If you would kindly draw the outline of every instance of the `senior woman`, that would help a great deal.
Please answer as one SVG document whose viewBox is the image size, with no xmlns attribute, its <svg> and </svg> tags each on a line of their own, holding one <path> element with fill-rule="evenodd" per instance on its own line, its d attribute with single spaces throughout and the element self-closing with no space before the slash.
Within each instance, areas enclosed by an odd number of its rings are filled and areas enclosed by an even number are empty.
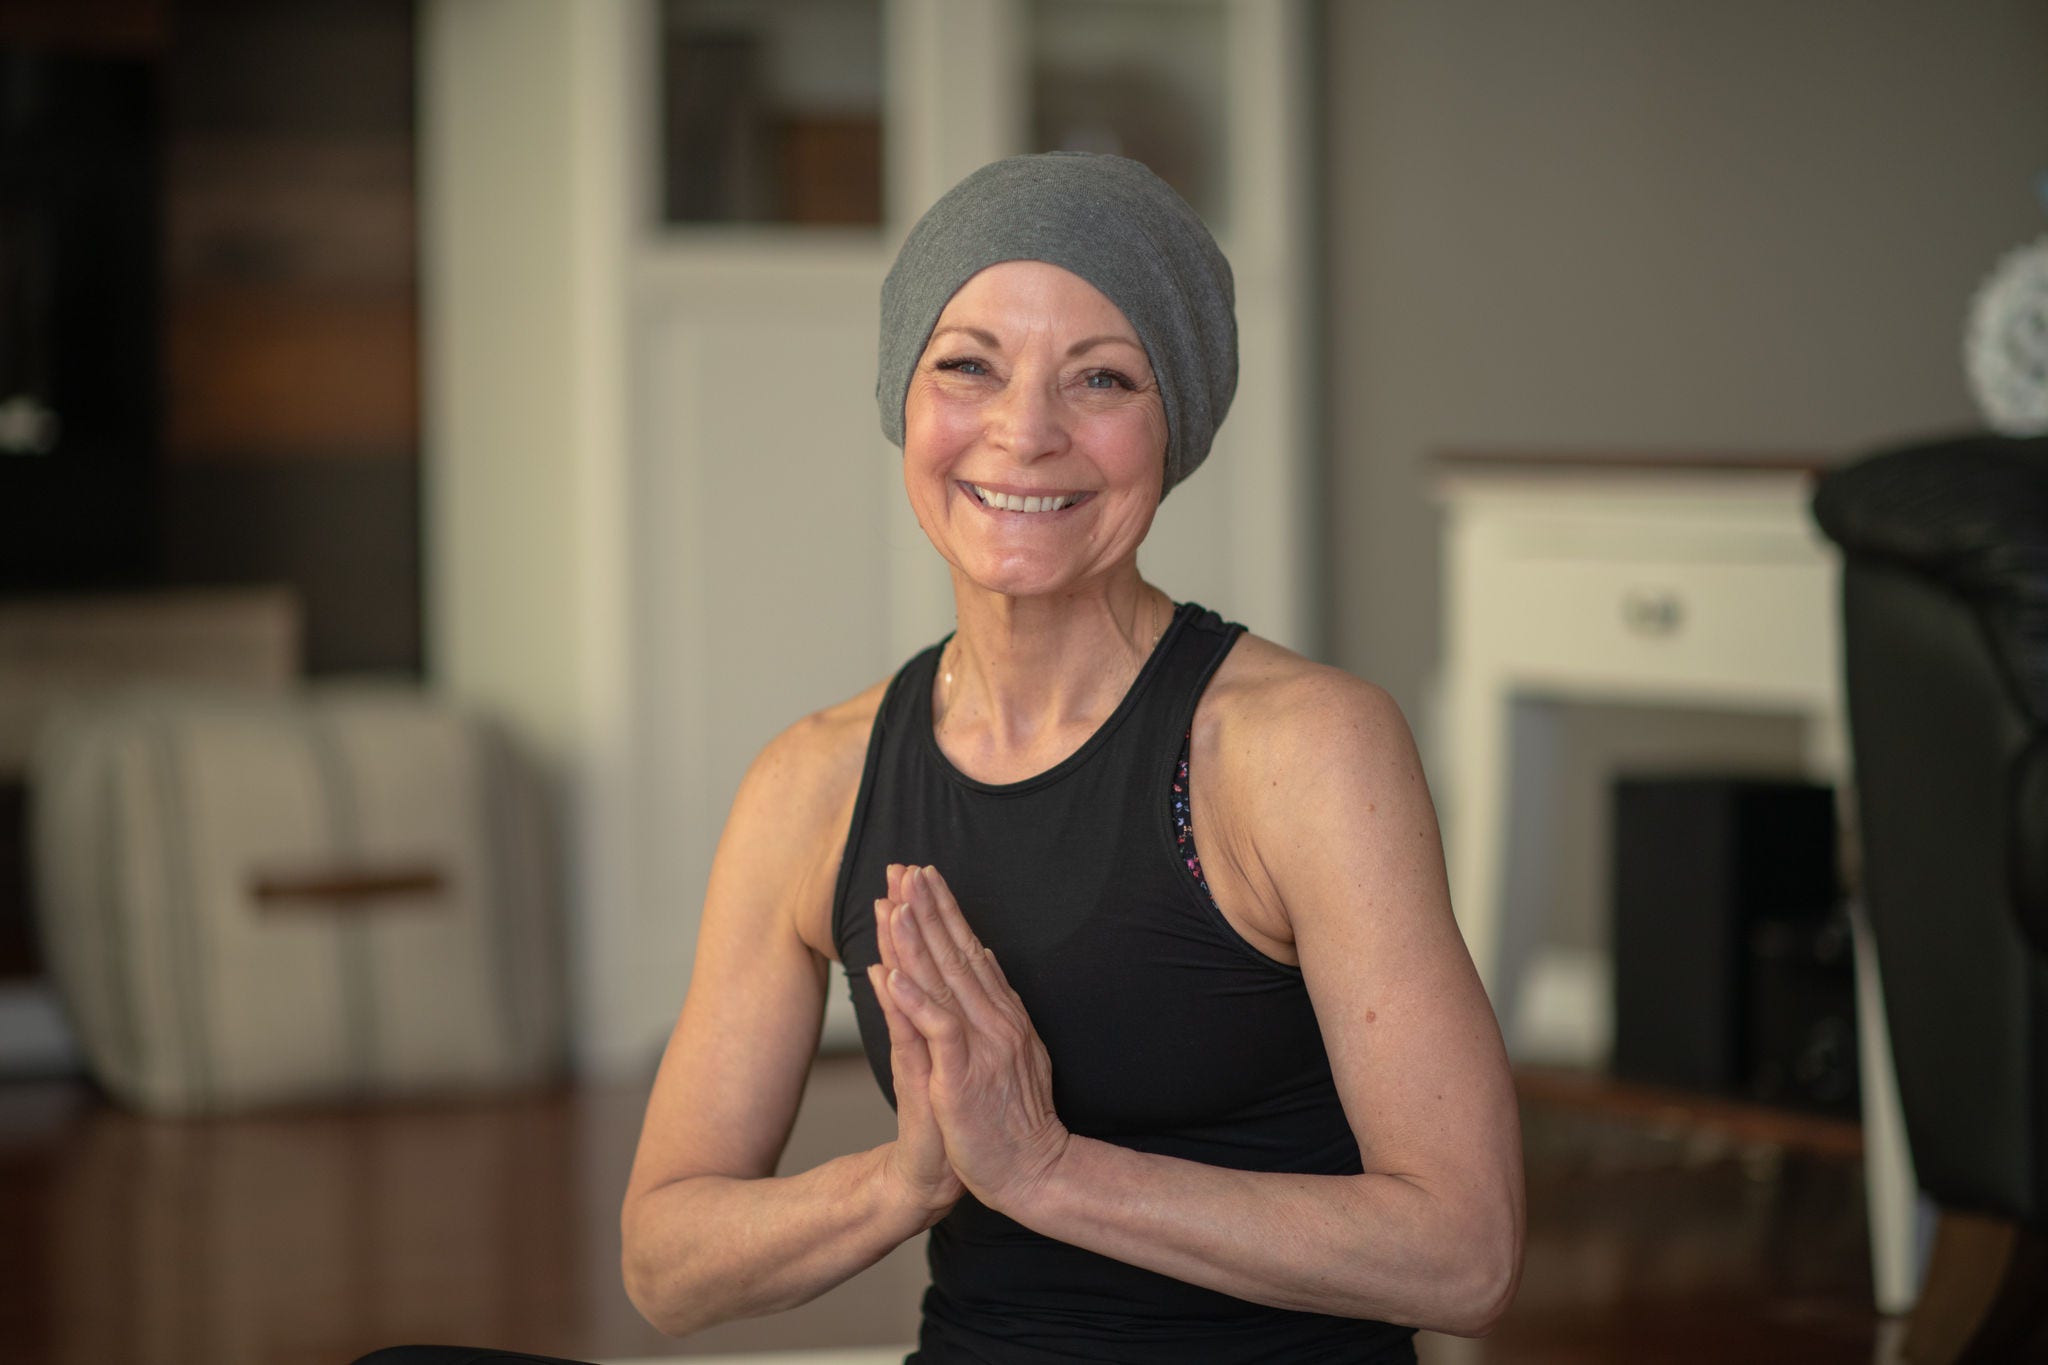
<svg viewBox="0 0 2048 1365">
<path fill-rule="evenodd" d="M 1053 153 L 1000 161 L 968 176 L 916 225 L 883 285 L 879 402 L 918 522 L 952 570 L 958 629 L 880 684 L 795 724 L 766 747 L 744 778 L 713 862 L 693 976 L 652 1092 L 623 1208 L 625 1285 L 642 1314 L 671 1334 L 805 1302 L 930 1229 L 920 1363 L 1413 1361 L 1413 1327 L 1483 1334 L 1508 1304 L 1519 1274 L 1523 1207 L 1517 1112 L 1498 1029 L 1451 915 L 1434 813 L 1407 724 L 1384 691 L 1265 641 L 1144 581 L 1136 557 L 1163 496 L 1201 463 L 1236 388 L 1230 267 L 1191 208 L 1136 161 Z M 894 1140 L 787 1177 L 774 1174 L 802 1095 L 834 962 L 842 964 L 871 1066 L 897 1113 Z"/>
<path fill-rule="evenodd" d="M 912 231 L 883 286 L 878 400 L 918 522 L 951 569 L 958 629 L 881 684 L 801 721 L 767 745 L 744 779 L 714 860 L 690 988 L 652 1093 L 623 1211 L 625 1282 L 640 1311 L 669 1333 L 804 1303 L 928 1228 L 931 1269 L 917 1362 L 1411 1360 L 1413 1327 L 1483 1334 L 1509 1303 L 1519 1274 L 1523 1203 L 1516 1105 L 1497 1025 L 1452 917 L 1434 812 L 1408 726 L 1387 693 L 1173 600 L 1141 577 L 1136 556 L 1163 496 L 1201 463 L 1236 388 L 1231 270 L 1197 216 L 1156 175 L 1122 157 L 1058 153 L 994 162 L 955 186 Z M 898 1117 L 894 1140 L 789 1177 L 773 1175 L 801 1097 L 834 960 L 843 965 L 870 1062 Z"/>
</svg>

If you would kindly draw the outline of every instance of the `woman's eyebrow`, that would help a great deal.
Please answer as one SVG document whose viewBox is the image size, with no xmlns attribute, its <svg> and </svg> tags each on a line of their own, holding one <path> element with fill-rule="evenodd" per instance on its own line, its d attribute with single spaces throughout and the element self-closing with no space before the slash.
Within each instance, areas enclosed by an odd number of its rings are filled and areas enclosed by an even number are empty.
<svg viewBox="0 0 2048 1365">
<path fill-rule="evenodd" d="M 949 333 L 960 333 L 970 337 L 982 345 L 999 351 L 1002 347 L 1000 339 L 993 333 L 977 326 L 956 323 L 940 326 L 931 333 L 934 340 Z M 1132 337 L 1122 334 L 1100 334 L 1077 342 L 1068 349 L 1067 356 L 1072 358 L 1100 345 L 1121 344 L 1142 350 L 1142 345 Z"/>
<path fill-rule="evenodd" d="M 1143 350 L 1141 344 L 1133 338 L 1123 334 L 1102 334 L 1078 342 L 1069 348 L 1067 354 L 1069 358 L 1077 356 L 1097 346 L 1107 344 L 1121 344 Z"/>
<path fill-rule="evenodd" d="M 1001 344 L 998 338 L 992 333 L 980 328 L 961 324 L 948 324 L 935 329 L 932 335 L 933 339 L 948 333 L 961 333 L 966 334 L 985 346 L 1000 350 Z"/>
</svg>

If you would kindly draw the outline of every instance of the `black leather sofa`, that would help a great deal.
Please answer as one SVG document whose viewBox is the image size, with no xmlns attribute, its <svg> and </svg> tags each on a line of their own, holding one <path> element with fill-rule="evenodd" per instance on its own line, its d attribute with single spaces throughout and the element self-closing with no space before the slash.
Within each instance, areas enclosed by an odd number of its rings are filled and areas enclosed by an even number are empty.
<svg viewBox="0 0 2048 1365">
<path fill-rule="evenodd" d="M 1874 935 L 1902 1104 L 1918 1182 L 1944 1215 L 1904 1348 L 1912 1361 L 2048 1359 L 2048 440 L 1969 436 L 1889 450 L 1831 471 L 1816 487 L 1811 510 L 1843 555 L 1843 650 L 1864 900 Z"/>
</svg>

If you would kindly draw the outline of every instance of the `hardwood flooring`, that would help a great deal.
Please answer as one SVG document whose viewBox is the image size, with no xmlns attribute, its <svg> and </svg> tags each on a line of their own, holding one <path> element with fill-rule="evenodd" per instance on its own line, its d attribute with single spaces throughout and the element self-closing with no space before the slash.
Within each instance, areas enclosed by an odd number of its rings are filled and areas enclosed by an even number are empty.
<svg viewBox="0 0 2048 1365">
<path fill-rule="evenodd" d="M 835 1292 L 794 1311 L 672 1342 L 641 1322 L 618 1286 L 616 1206 L 638 1130 L 642 1088 L 592 1086 L 506 1099 L 184 1121 L 142 1119 L 108 1106 L 83 1082 L 0 1083 L 0 1360 L 26 1365 L 342 1365 L 377 1345 L 446 1340 L 591 1359 L 908 1341 L 914 1334 L 922 1248 L 909 1245 Z M 1744 1361 L 1831 1365 L 1888 1360 L 1896 1330 L 1874 1314 L 1854 1128 L 1760 1123 L 1740 1112 L 1701 1115 L 1532 1074 L 1523 1081 L 1531 1228 L 1523 1286 L 1508 1320 L 1481 1342 L 1425 1338 L 1426 1365 L 1578 1365 Z M 840 1057 L 820 1062 L 788 1155 L 792 1167 L 883 1139 L 890 1121 L 862 1061 Z"/>
</svg>

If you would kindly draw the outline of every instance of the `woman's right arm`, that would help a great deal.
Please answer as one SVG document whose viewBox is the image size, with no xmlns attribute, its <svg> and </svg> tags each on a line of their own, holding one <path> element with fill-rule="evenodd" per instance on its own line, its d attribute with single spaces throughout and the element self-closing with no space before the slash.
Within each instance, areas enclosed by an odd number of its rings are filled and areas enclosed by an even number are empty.
<svg viewBox="0 0 2048 1365">
<path fill-rule="evenodd" d="M 654 1083 L 622 1210 L 622 1266 L 627 1293 L 645 1318 L 671 1336 L 800 1304 L 847 1279 L 940 1218 L 959 1193 L 913 1081 L 919 1058 L 899 1055 L 899 1138 L 880 1147 L 840 1157 L 801 1174 L 774 1177 L 816 1048 L 829 964 L 817 945 L 827 932 L 838 861 L 859 778 L 872 708 L 856 701 L 793 726 L 761 752 L 743 782 L 715 855 L 689 989 Z"/>
</svg>

